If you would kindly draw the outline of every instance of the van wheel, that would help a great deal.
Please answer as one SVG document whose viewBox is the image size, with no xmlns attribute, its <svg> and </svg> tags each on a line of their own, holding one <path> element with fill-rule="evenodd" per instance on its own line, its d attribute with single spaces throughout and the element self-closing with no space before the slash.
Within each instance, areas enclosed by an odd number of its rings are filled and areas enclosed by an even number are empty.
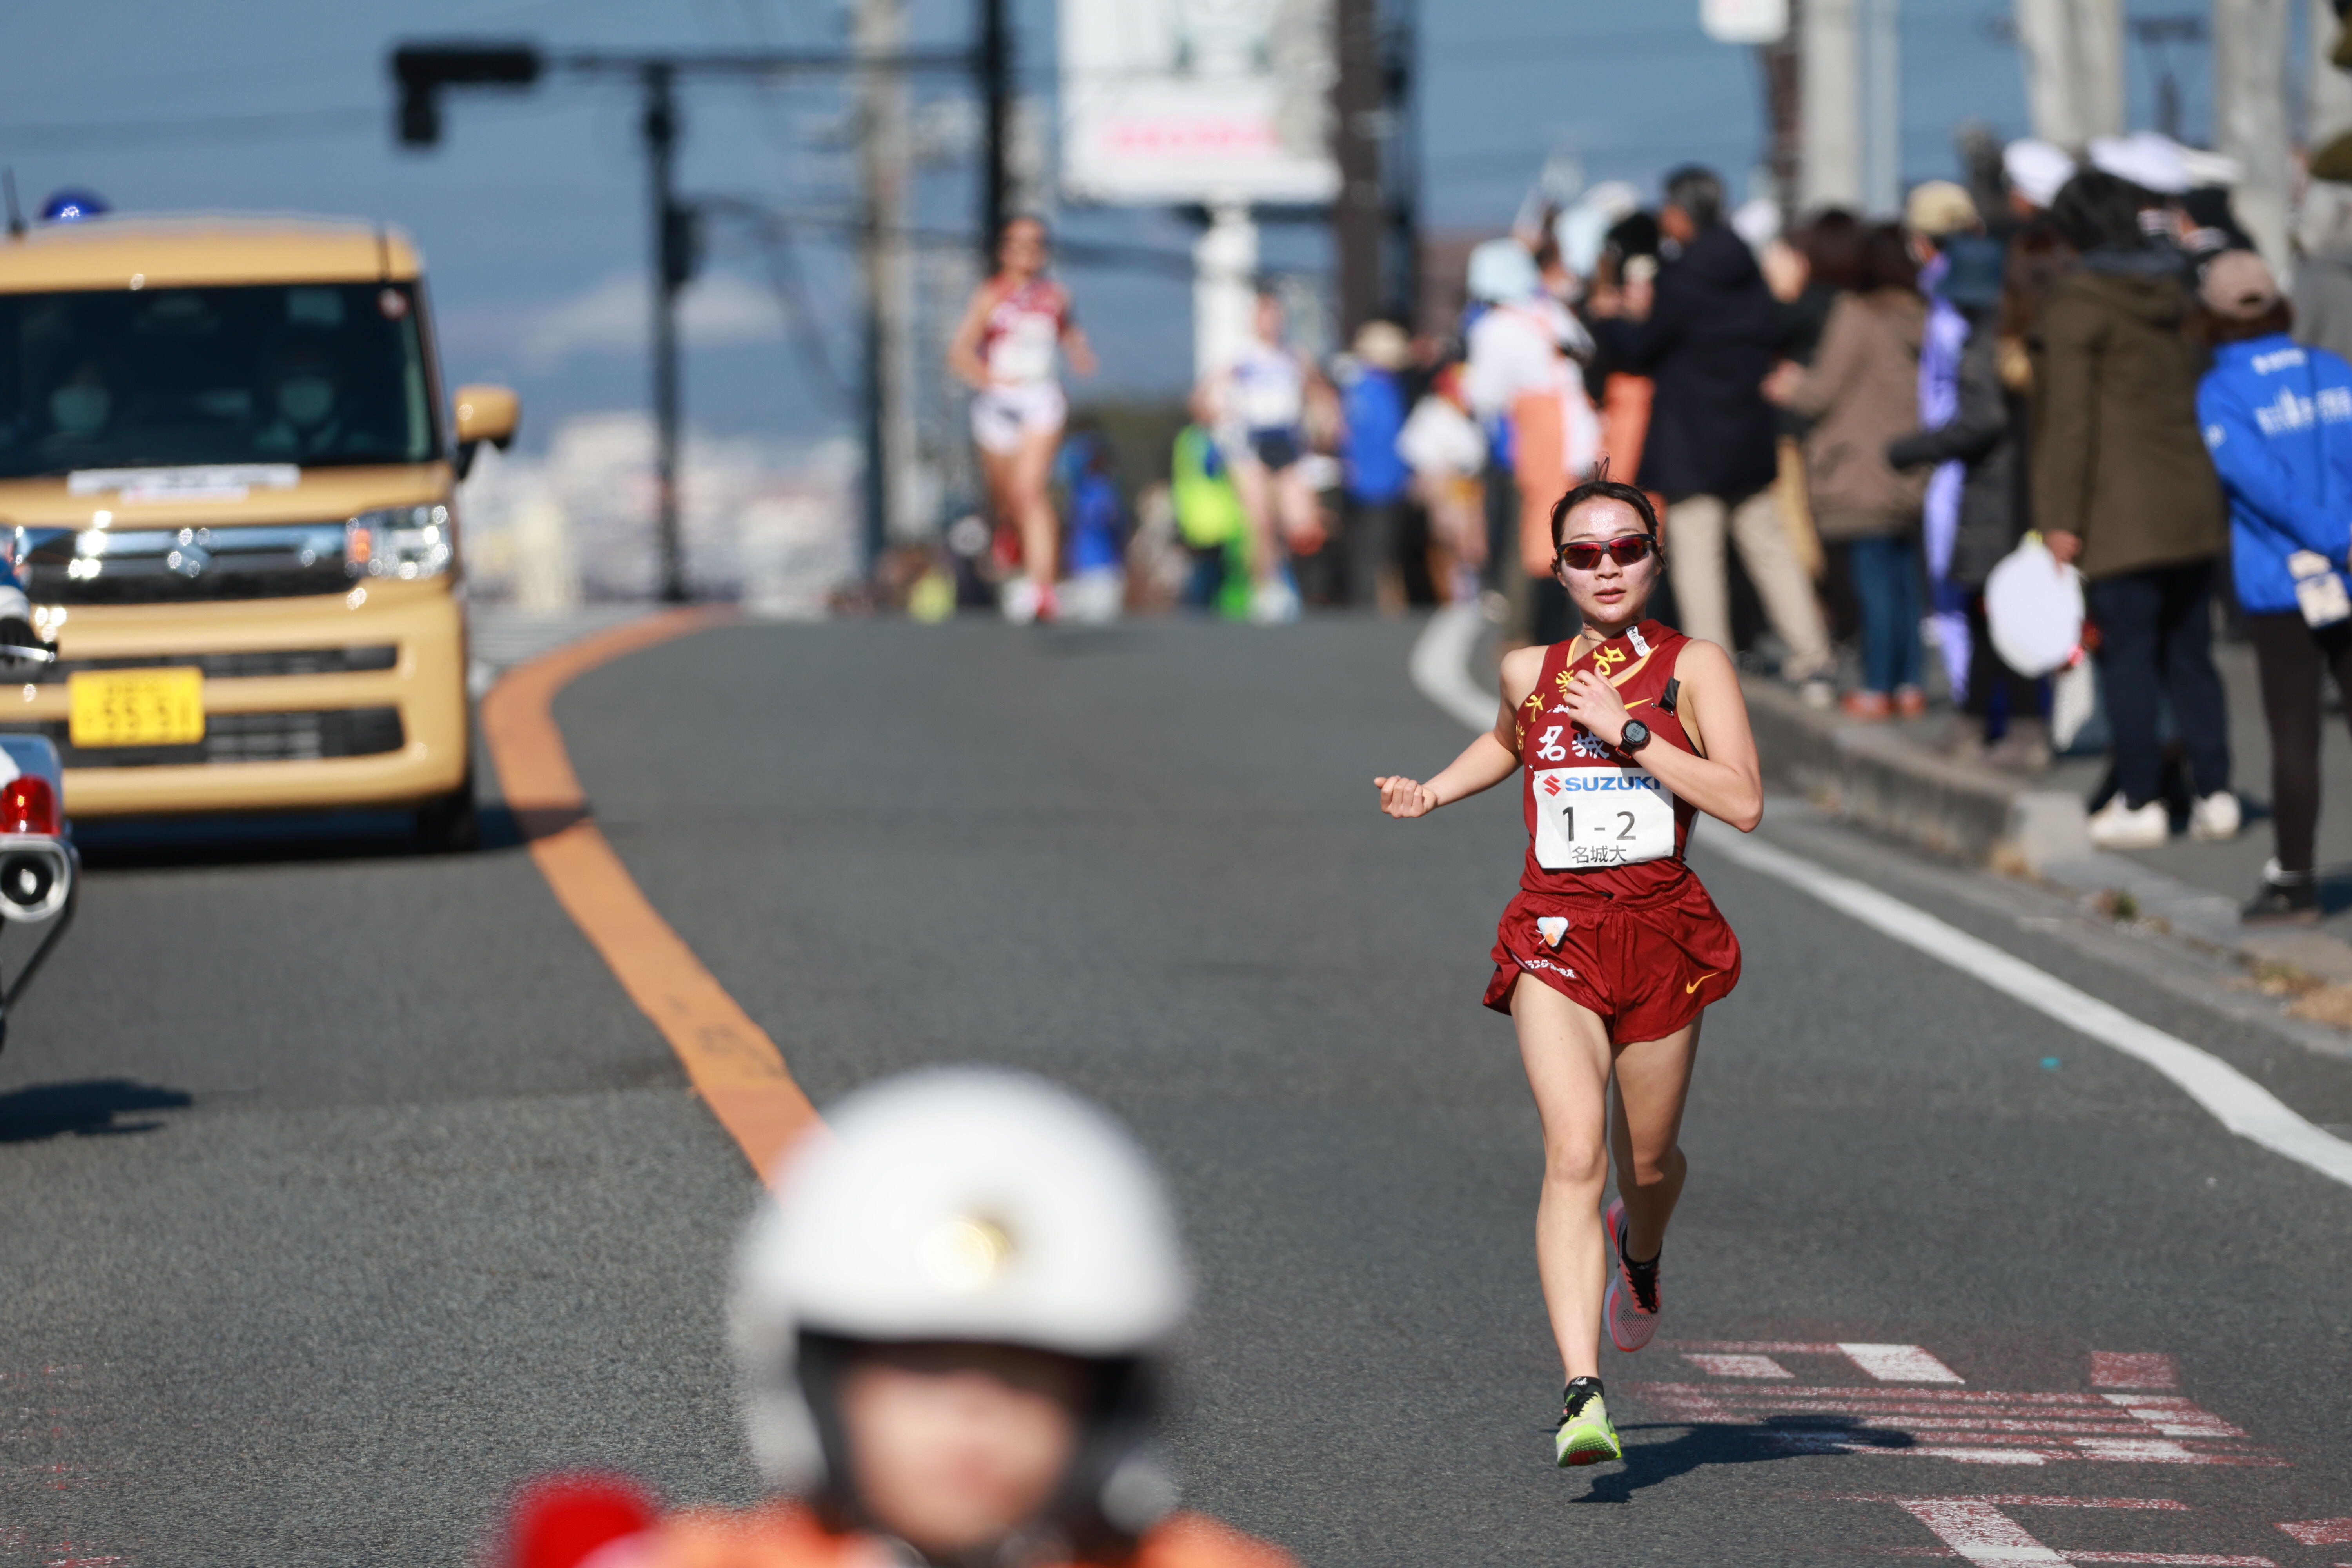
<svg viewBox="0 0 2352 1568">
<path fill-rule="evenodd" d="M 415 811 L 415 827 L 423 852 L 429 854 L 467 853 L 478 848 L 480 838 L 479 815 L 476 803 L 472 771 L 470 765 L 465 781 L 457 789 L 426 803 Z"/>
</svg>

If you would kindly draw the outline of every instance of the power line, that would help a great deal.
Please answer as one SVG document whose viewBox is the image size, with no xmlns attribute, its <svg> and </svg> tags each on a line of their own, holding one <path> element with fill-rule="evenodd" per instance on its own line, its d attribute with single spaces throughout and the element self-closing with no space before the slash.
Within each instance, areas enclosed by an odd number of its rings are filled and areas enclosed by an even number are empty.
<svg viewBox="0 0 2352 1568">
<path fill-rule="evenodd" d="M 382 109 L 338 108 L 150 121 L 135 121 L 61 125 L 0 125 L 0 145 L 33 151 L 68 151 L 134 145 L 167 137 L 176 141 L 224 142 L 274 137 L 289 133 L 342 134 L 375 130 L 383 121 Z"/>
</svg>

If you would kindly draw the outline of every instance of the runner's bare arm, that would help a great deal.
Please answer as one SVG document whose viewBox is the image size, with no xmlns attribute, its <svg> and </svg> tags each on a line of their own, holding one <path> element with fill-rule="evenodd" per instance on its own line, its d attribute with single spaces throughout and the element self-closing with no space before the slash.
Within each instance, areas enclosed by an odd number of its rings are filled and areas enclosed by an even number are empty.
<svg viewBox="0 0 2352 1568">
<path fill-rule="evenodd" d="M 1519 766 L 1516 710 L 1532 691 L 1540 673 L 1545 650 L 1539 646 L 1511 650 L 1501 661 L 1501 701 L 1495 726 L 1472 742 L 1454 762 L 1426 784 L 1401 775 L 1378 777 L 1374 781 L 1384 813 L 1400 819 L 1416 817 L 1502 783 Z"/>
<path fill-rule="evenodd" d="M 1681 684 L 1676 713 L 1696 751 L 1683 751 L 1660 732 L 1634 756 L 1635 761 L 1681 799 L 1746 833 L 1754 830 L 1763 816 L 1760 767 L 1735 669 L 1727 655 L 1714 643 L 1694 639 L 1684 644 L 1677 657 L 1675 675 Z M 1578 671 L 1566 700 L 1570 712 L 1591 731 L 1613 746 L 1619 743 L 1630 715 L 1617 689 L 1588 669 Z"/>
<path fill-rule="evenodd" d="M 990 384 L 988 370 L 979 352 L 987 315 L 994 303 L 994 287 L 984 281 L 974 292 L 971 301 L 950 342 L 946 360 L 950 372 L 977 390 L 986 390 Z"/>
<path fill-rule="evenodd" d="M 1074 321 L 1065 327 L 1062 335 L 1062 345 L 1072 371 L 1081 378 L 1092 378 L 1098 367 L 1098 361 L 1083 329 Z"/>
</svg>

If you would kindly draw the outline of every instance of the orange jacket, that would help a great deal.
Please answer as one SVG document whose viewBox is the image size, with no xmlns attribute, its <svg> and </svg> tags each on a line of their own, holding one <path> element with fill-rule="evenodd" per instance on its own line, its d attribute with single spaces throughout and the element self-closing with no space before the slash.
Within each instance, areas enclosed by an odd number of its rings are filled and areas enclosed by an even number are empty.
<svg viewBox="0 0 2352 1568">
<path fill-rule="evenodd" d="M 861 1536 L 828 1533 L 800 1505 L 782 1501 L 746 1510 L 700 1510 L 667 1515 L 654 1531 L 597 1554 L 594 1568 L 867 1568 L 876 1559 Z M 1134 1555 L 1119 1564 L 1070 1564 L 1068 1568 L 1297 1568 L 1287 1553 L 1199 1514 L 1179 1513 L 1149 1532 Z"/>
</svg>

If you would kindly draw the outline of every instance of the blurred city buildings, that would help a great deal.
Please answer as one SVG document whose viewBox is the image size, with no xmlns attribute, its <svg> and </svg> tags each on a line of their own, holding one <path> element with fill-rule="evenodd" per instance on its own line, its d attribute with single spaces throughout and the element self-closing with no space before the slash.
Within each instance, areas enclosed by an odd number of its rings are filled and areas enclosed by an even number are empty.
<svg viewBox="0 0 2352 1568">
<path fill-rule="evenodd" d="M 655 431 L 648 414 L 629 411 L 576 416 L 559 426 L 543 456 L 485 453 L 459 493 L 467 565 L 472 595 L 538 614 L 555 614 L 588 603 L 652 597 L 659 584 L 656 542 L 645 524 L 654 488 Z M 683 446 L 680 485 L 684 544 L 696 597 L 740 602 L 750 613 L 783 617 L 822 616 L 832 595 L 861 576 L 855 500 L 860 468 L 856 442 L 838 437 L 805 446 L 759 436 L 718 437 L 689 431 Z"/>
</svg>

